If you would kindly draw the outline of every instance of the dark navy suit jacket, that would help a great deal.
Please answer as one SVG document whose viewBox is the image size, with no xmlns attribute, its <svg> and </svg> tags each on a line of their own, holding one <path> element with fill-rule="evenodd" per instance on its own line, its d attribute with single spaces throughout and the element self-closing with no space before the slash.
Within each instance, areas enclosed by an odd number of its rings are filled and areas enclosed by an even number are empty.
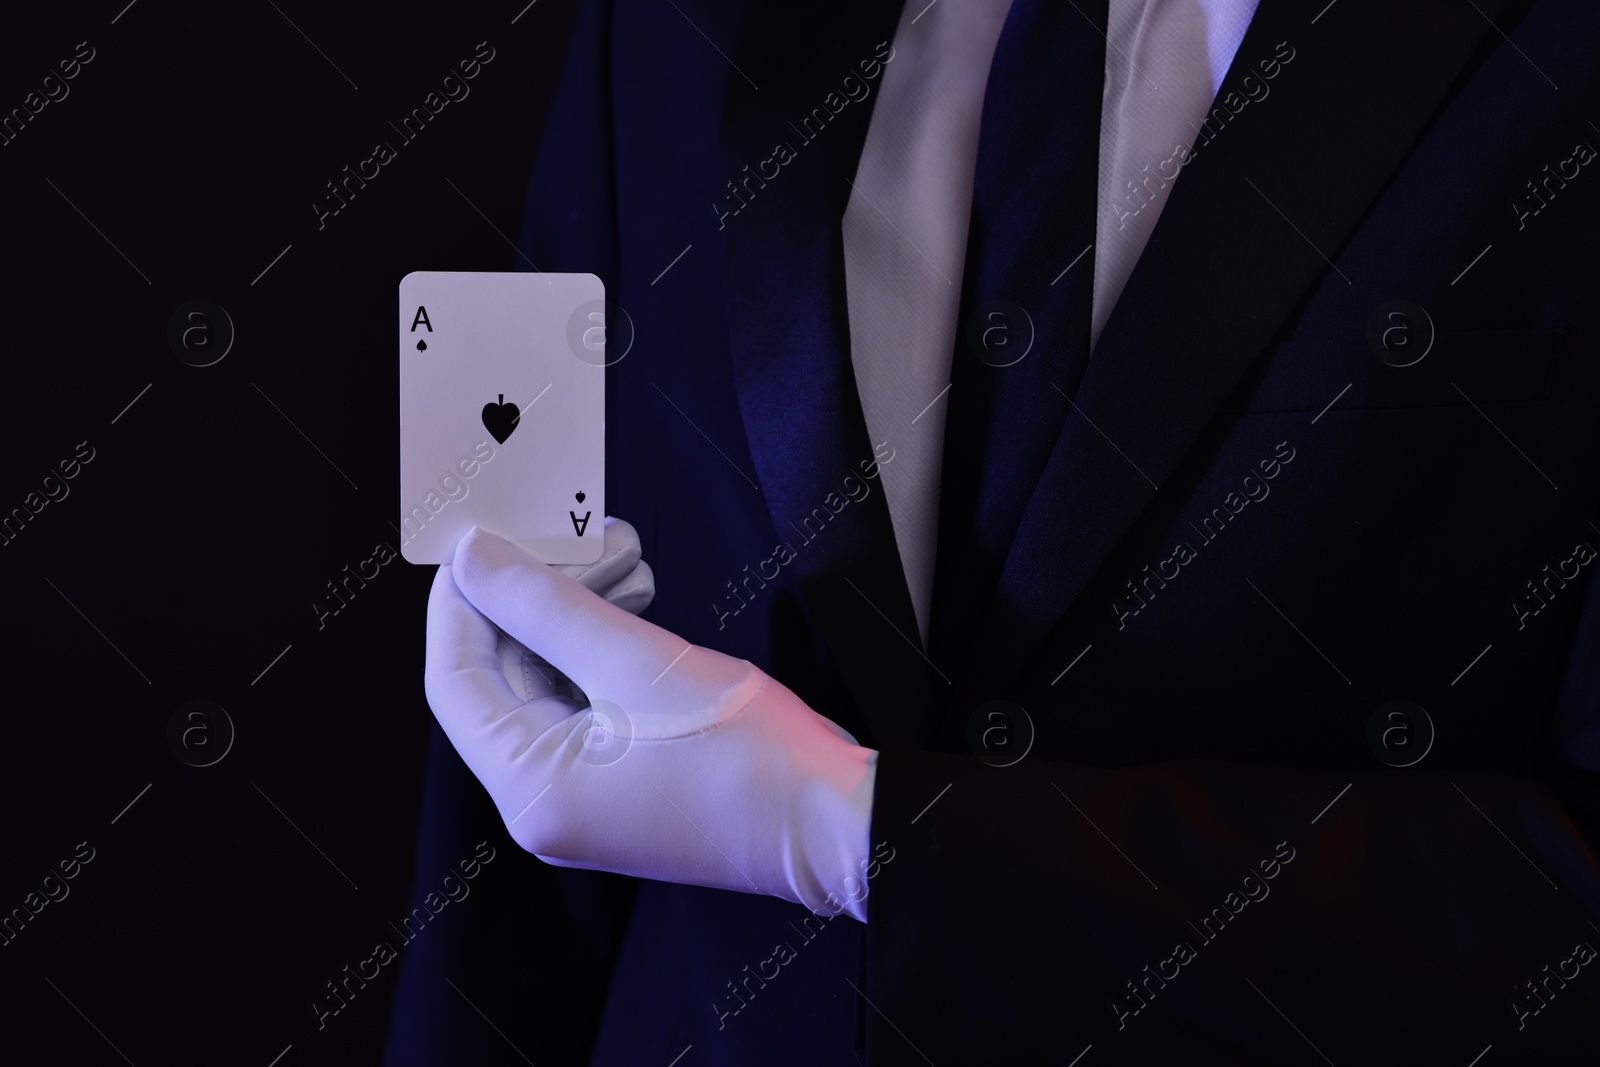
<svg viewBox="0 0 1600 1067">
<path fill-rule="evenodd" d="M 897 447 L 868 437 L 850 370 L 840 225 L 874 97 L 847 103 L 819 133 L 792 127 L 893 34 L 901 4 L 876 0 L 791 6 L 703 0 L 598 0 L 582 8 L 534 177 L 520 247 L 538 270 L 596 272 L 614 300 L 607 402 L 609 510 L 637 526 L 659 590 L 647 617 L 692 641 L 752 660 L 881 752 L 873 812 L 869 927 L 771 899 L 551 869 L 518 852 L 449 941 L 409 950 L 391 1036 L 390 1062 L 799 1063 L 1048 1063 L 1141 1062 L 1177 1049 L 1191 1062 L 1473 1062 L 1592 1061 L 1576 1041 L 1600 1004 L 1600 873 L 1592 849 L 1600 807 L 1600 325 L 1599 8 L 1581 1 L 1263 0 L 1225 80 L 1208 138 L 1183 174 L 1076 387 L 1048 378 L 1048 361 L 969 373 L 1040 373 L 1033 406 L 994 413 L 978 477 L 1025 482 L 1025 505 L 981 589 L 956 593 L 946 555 L 934 599 L 947 609 L 924 659 L 882 492 L 862 466 Z M 422 859 L 504 829 L 447 746 L 432 761 Z M 726 184 L 773 155 L 777 141 L 795 150 L 775 176 L 731 201 Z M 496 1033 L 439 981 L 465 973 Z M 1289 52 L 1265 96 L 1245 97 L 1242 79 Z"/>
</svg>

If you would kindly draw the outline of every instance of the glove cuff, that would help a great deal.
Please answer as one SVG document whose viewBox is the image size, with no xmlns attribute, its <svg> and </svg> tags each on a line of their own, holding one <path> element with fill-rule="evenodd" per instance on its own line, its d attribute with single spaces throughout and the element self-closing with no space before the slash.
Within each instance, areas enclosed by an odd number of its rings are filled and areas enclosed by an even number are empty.
<svg viewBox="0 0 1600 1067">
<path fill-rule="evenodd" d="M 845 742 L 830 748 L 828 769 L 804 785 L 796 799 L 803 854 L 785 858 L 802 860 L 785 871 L 793 897 L 816 915 L 829 918 L 843 913 L 866 923 L 869 883 L 870 824 L 878 758 L 878 751 Z"/>
</svg>

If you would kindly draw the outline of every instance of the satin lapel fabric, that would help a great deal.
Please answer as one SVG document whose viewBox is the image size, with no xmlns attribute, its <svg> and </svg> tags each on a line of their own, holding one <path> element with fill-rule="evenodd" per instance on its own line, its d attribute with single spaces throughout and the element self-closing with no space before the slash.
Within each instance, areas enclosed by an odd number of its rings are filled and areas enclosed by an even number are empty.
<svg viewBox="0 0 1600 1067">
<path fill-rule="evenodd" d="M 721 223 L 733 369 L 747 438 L 776 535 L 789 551 L 802 594 L 872 735 L 858 739 L 869 746 L 923 746 L 935 721 L 934 690 L 948 688 L 947 676 L 925 658 L 885 499 L 872 473 L 895 443 L 869 441 L 850 360 L 841 223 L 875 99 L 876 80 L 868 72 L 890 62 L 900 2 L 834 2 L 810 6 L 801 18 L 790 9 L 749 4 L 730 64 L 742 74 L 727 77 L 720 148 L 733 210 Z M 845 478 L 870 490 L 857 501 Z"/>
<path fill-rule="evenodd" d="M 1292 67 L 1275 80 L 1272 98 L 1231 120 L 1185 169 L 1094 350 L 966 657 L 941 734 L 948 740 L 960 731 L 960 709 L 1014 679 L 1152 499 L 1250 366 L 1263 355 L 1314 282 L 1333 269 L 1330 261 L 1423 129 L 1504 3 L 1471 6 L 1436 2 L 1396 5 L 1373 0 L 1345 0 L 1330 10 L 1285 0 L 1262 0 L 1225 79 L 1219 100 L 1284 42 L 1296 52 Z"/>
<path fill-rule="evenodd" d="M 1044 0 L 1015 0 L 1001 33 L 986 85 L 976 161 L 972 213 L 945 438 L 931 644 L 935 660 L 966 663 L 971 639 L 1064 420 L 1089 356 L 1100 122 L 1106 59 L 1107 0 L 1066 5 Z"/>
</svg>

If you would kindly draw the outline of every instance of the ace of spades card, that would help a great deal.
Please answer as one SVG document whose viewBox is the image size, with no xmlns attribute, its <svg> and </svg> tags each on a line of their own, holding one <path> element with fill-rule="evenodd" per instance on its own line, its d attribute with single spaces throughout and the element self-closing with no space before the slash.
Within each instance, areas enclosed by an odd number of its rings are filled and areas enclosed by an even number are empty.
<svg viewBox="0 0 1600 1067">
<path fill-rule="evenodd" d="M 604 518 L 604 285 L 595 275 L 574 273 L 418 271 L 406 275 L 399 284 L 401 555 L 415 565 L 449 563 L 459 540 L 475 525 L 509 539 L 547 564 L 592 564 L 602 555 Z"/>
</svg>

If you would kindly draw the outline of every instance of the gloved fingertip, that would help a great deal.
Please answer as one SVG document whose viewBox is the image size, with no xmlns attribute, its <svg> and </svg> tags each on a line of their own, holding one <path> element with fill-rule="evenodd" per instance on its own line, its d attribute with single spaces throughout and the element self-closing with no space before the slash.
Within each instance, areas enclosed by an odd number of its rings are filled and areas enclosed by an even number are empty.
<svg viewBox="0 0 1600 1067">
<path fill-rule="evenodd" d="M 458 542 L 452 561 L 459 570 L 476 563 L 492 566 L 541 563 L 538 559 L 518 545 L 504 537 L 476 525 Z"/>
</svg>

